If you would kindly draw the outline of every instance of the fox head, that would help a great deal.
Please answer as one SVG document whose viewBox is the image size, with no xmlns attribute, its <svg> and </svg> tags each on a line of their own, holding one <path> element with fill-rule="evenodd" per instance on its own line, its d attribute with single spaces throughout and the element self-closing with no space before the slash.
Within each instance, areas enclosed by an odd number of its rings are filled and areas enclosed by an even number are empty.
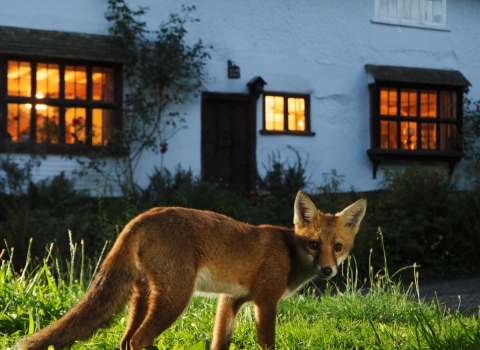
<svg viewBox="0 0 480 350">
<path fill-rule="evenodd" d="M 325 214 L 318 210 L 315 205 L 307 195 L 303 192 L 299 191 L 296 198 L 294 206 L 294 216 L 295 232 L 298 239 L 304 256 L 311 264 L 316 274 L 323 279 L 329 279 L 336 275 L 338 271 L 338 267 L 347 257 L 353 246 L 354 238 L 358 231 L 361 221 L 365 214 L 367 201 L 362 199 L 349 206 L 342 211 L 334 215 L 330 214 Z"/>
</svg>

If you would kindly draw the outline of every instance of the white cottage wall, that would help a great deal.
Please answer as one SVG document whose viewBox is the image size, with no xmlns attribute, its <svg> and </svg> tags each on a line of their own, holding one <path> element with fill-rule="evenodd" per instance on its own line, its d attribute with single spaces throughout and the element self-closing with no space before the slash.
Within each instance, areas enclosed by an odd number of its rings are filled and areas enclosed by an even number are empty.
<svg viewBox="0 0 480 350">
<path fill-rule="evenodd" d="M 261 135 L 263 106 L 262 97 L 257 104 L 257 164 L 259 172 L 263 175 L 270 155 L 279 151 L 283 159 L 295 160 L 295 156 L 286 146 L 294 147 L 308 163 L 307 171 L 311 176 L 312 185 L 320 185 L 323 180 L 322 174 L 333 169 L 345 176 L 344 187 L 365 190 L 377 189 L 382 178 L 380 165 L 377 179 L 372 179 L 372 165 L 365 152 L 370 146 L 368 75 L 365 71 L 364 64 L 391 65 L 460 70 L 472 85 L 469 96 L 475 99 L 480 98 L 480 40 L 478 35 L 480 28 L 480 2 L 475 0 L 447 0 L 447 25 L 445 30 L 426 29 L 374 23 L 374 0 L 362 1 L 281 1 L 275 0 L 253 1 L 211 0 L 204 2 L 185 0 L 183 4 L 197 7 L 192 16 L 201 20 L 187 25 L 189 39 L 192 43 L 201 38 L 206 46 L 213 46 L 212 57 L 207 66 L 208 78 L 203 88 L 207 92 L 247 93 L 246 83 L 254 76 L 261 76 L 266 82 L 265 91 L 311 94 L 311 128 L 315 136 Z M 63 0 L 19 1 L 0 0 L 0 25 L 6 25 L 30 28 L 108 34 L 108 23 L 104 17 L 107 7 L 107 0 L 67 1 Z M 188 128 L 179 132 L 169 141 L 168 151 L 163 155 L 146 153 L 139 164 L 138 175 L 140 184 L 146 186 L 153 169 L 162 165 L 172 170 L 179 164 L 200 174 L 201 168 L 201 100 L 198 96 L 178 110 L 185 115 Z M 182 5 L 177 1 L 133 0 L 128 2 L 132 8 L 137 5 L 148 6 L 147 22 L 153 29 L 172 12 L 179 13 Z M 49 157 L 42 166 L 37 177 L 55 174 L 61 168 L 70 173 L 76 164 L 58 161 L 56 157 Z M 241 69 L 241 79 L 227 79 L 227 60 L 233 60 Z M 464 165 L 462 160 L 454 172 L 461 173 Z M 78 183 L 80 187 L 89 187 L 90 177 L 85 184 Z M 436 165 L 446 170 L 447 166 Z"/>
</svg>

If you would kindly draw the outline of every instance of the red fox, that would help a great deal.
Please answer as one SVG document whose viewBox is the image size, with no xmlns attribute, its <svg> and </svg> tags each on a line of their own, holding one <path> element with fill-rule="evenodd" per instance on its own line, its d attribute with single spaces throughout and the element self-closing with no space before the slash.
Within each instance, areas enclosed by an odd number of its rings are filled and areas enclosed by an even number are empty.
<svg viewBox="0 0 480 350">
<path fill-rule="evenodd" d="M 154 343 L 155 339 L 171 325 L 186 308 L 195 291 L 219 294 L 213 337 L 211 348 L 216 350 L 229 349 L 236 316 L 246 302 L 253 301 L 255 305 L 255 318 L 259 345 L 265 349 L 274 349 L 277 305 L 281 299 L 292 294 L 307 282 L 316 277 L 328 280 L 337 274 L 337 266 L 346 259 L 353 245 L 353 241 L 366 210 L 366 200 L 360 200 L 334 215 L 321 213 L 306 194 L 299 191 L 294 204 L 294 229 L 267 225 L 253 226 L 213 212 L 175 207 L 160 207 L 151 209 L 130 221 L 119 236 L 86 294 L 72 309 L 56 322 L 46 328 L 23 339 L 17 345 L 19 349 L 34 350 L 46 350 L 50 344 L 57 349 L 61 349 L 77 340 L 88 339 L 130 300 L 128 325 L 120 344 L 120 350 L 139 350 Z"/>
</svg>

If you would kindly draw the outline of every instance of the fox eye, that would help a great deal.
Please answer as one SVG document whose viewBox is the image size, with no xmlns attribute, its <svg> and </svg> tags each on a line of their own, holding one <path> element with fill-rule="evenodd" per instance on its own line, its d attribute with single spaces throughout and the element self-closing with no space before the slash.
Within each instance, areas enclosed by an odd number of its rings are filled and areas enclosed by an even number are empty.
<svg viewBox="0 0 480 350">
<path fill-rule="evenodd" d="M 319 247 L 319 243 L 314 241 L 310 241 L 308 245 L 310 249 L 315 250 L 317 250 Z"/>
<path fill-rule="evenodd" d="M 336 252 L 340 252 L 343 248 L 342 244 L 338 243 L 336 245 L 335 243 L 334 249 Z"/>
</svg>

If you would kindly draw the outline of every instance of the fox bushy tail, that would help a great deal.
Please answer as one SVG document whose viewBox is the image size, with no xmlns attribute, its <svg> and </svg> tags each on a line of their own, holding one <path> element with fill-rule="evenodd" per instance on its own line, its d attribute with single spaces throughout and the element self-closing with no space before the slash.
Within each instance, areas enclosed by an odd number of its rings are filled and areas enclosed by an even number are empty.
<svg viewBox="0 0 480 350">
<path fill-rule="evenodd" d="M 77 340 L 84 340 L 90 338 L 97 329 L 107 324 L 111 319 L 114 313 L 119 312 L 132 293 L 133 277 L 132 265 L 126 249 L 121 249 L 121 244 L 116 244 L 107 257 L 89 289 L 79 303 L 75 306 L 56 322 L 49 326 L 21 340 L 17 345 L 19 350 L 47 350 L 51 344 L 57 349 L 61 349 Z"/>
</svg>

